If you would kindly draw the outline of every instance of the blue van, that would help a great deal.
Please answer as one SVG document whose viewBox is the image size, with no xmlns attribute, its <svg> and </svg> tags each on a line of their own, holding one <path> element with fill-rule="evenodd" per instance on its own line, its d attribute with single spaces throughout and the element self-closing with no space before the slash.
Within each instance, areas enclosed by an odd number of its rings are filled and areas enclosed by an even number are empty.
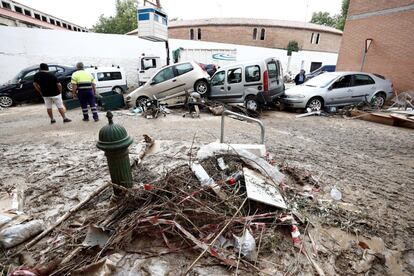
<svg viewBox="0 0 414 276">
<path fill-rule="evenodd" d="M 321 67 L 308 74 L 306 74 L 306 78 L 309 79 L 310 79 L 319 75 L 326 72 L 334 72 L 336 70 L 336 66 L 334 65 L 325 65 Z"/>
</svg>

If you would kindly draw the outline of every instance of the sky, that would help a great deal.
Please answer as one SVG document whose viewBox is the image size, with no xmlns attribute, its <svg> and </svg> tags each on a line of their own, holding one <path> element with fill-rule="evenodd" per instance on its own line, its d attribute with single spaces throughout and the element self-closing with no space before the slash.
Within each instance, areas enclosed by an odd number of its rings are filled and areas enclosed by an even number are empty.
<svg viewBox="0 0 414 276">
<path fill-rule="evenodd" d="M 170 18 L 189 19 L 196 19 L 218 17 L 237 17 L 288 20 L 297 21 L 310 21 L 313 12 L 324 11 L 334 14 L 340 13 L 342 0 L 256 0 L 252 1 L 242 0 L 161 0 L 161 4 L 164 9 Z M 15 0 L 31 7 L 81 26 L 91 28 L 95 23 L 100 15 L 110 16 L 115 13 L 115 0 Z"/>
</svg>

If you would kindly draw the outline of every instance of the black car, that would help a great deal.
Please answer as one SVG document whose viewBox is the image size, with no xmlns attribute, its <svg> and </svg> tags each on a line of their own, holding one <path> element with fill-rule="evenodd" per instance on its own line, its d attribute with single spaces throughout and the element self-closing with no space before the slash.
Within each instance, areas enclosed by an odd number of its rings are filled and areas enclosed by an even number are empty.
<svg viewBox="0 0 414 276">
<path fill-rule="evenodd" d="M 24 69 L 17 74 L 14 78 L 7 83 L 0 86 L 0 107 L 9 107 L 18 102 L 37 101 L 35 100 L 41 101 L 42 99 L 40 95 L 35 91 L 33 84 L 34 75 L 39 71 L 39 66 L 33 66 Z M 72 73 L 76 71 L 76 67 L 71 67 L 53 64 L 49 64 L 49 71 L 56 75 L 63 87 L 63 91 L 62 95 L 63 99 L 70 98 L 71 96 L 71 77 Z"/>
</svg>

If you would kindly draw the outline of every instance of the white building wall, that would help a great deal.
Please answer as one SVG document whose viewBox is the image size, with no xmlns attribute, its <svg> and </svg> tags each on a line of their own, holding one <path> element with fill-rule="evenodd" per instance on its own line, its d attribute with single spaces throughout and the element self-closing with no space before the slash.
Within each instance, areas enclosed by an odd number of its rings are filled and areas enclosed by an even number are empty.
<svg viewBox="0 0 414 276">
<path fill-rule="evenodd" d="M 161 42 L 152 42 L 140 39 L 135 36 L 105 34 L 72 32 L 52 30 L 21 28 L 0 26 L 0 84 L 8 81 L 23 68 L 44 62 L 66 65 L 73 65 L 80 60 L 86 65 L 108 66 L 119 65 L 125 69 L 129 86 L 135 86 L 138 82 L 137 68 L 138 64 L 138 58 L 143 52 L 147 55 L 156 55 L 164 59 L 166 58 L 165 44 Z M 170 39 L 170 51 L 180 47 L 189 48 L 237 49 L 237 60 L 241 61 L 269 57 L 276 57 L 281 60 L 285 71 L 287 66 L 287 56 L 285 50 L 208 42 Z M 309 67 L 312 61 L 318 61 L 324 64 L 336 64 L 337 54 L 304 51 L 293 54 L 290 69 L 291 73 L 297 73 L 300 69 L 302 61 Z"/>
</svg>

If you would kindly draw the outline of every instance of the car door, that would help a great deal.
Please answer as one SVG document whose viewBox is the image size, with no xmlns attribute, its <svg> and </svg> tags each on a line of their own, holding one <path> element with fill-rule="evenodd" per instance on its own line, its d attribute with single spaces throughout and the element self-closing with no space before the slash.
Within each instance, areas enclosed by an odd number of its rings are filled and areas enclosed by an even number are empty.
<svg viewBox="0 0 414 276">
<path fill-rule="evenodd" d="M 181 64 L 178 64 L 173 67 L 174 69 L 176 78 L 174 92 L 172 93 L 178 93 L 185 90 L 192 90 L 194 86 L 195 81 L 197 80 L 197 76 L 194 75 L 195 71 L 193 65 L 190 63 L 185 63 Z"/>
<path fill-rule="evenodd" d="M 327 93 L 326 101 L 326 105 L 338 105 L 347 104 L 351 102 L 352 102 L 353 89 L 352 85 L 353 79 L 353 75 L 351 74 L 349 75 L 345 75 L 338 78 L 330 87 Z"/>
<path fill-rule="evenodd" d="M 17 101 L 27 101 L 34 100 L 40 98 L 40 95 L 36 92 L 34 87 L 33 84 L 34 76 L 39 70 L 40 69 L 36 69 L 29 71 L 25 74 L 22 77 L 18 86 L 13 92 L 13 98 Z"/>
<path fill-rule="evenodd" d="M 174 93 L 177 80 L 175 77 L 174 71 L 172 66 L 165 68 L 158 72 L 152 79 L 149 85 L 148 91 L 149 93 L 147 94 L 154 96 L 154 95 L 159 99 L 169 96 Z"/>
<path fill-rule="evenodd" d="M 226 93 L 226 98 L 230 101 L 236 100 L 237 102 L 237 99 L 242 99 L 244 92 L 244 85 L 242 80 L 243 78 L 243 71 L 242 67 L 235 67 L 227 70 L 226 77 L 225 89 Z"/>
<path fill-rule="evenodd" d="M 366 100 L 368 101 L 370 97 L 376 90 L 376 86 L 375 82 L 369 75 L 363 74 L 355 74 L 353 79 L 354 83 L 353 84 L 352 101 L 356 103 L 362 102 Z"/>
<path fill-rule="evenodd" d="M 279 65 L 277 61 L 273 59 L 267 60 L 266 64 L 268 73 L 269 93 L 272 97 L 279 94 L 284 91 L 283 90 L 283 84 L 282 77 L 280 74 L 280 70 Z"/>
<path fill-rule="evenodd" d="M 213 76 L 210 83 L 210 91 L 209 98 L 214 99 L 224 99 L 226 98 L 225 81 L 226 72 L 225 70 L 221 70 L 217 72 L 213 75 Z"/>
</svg>

